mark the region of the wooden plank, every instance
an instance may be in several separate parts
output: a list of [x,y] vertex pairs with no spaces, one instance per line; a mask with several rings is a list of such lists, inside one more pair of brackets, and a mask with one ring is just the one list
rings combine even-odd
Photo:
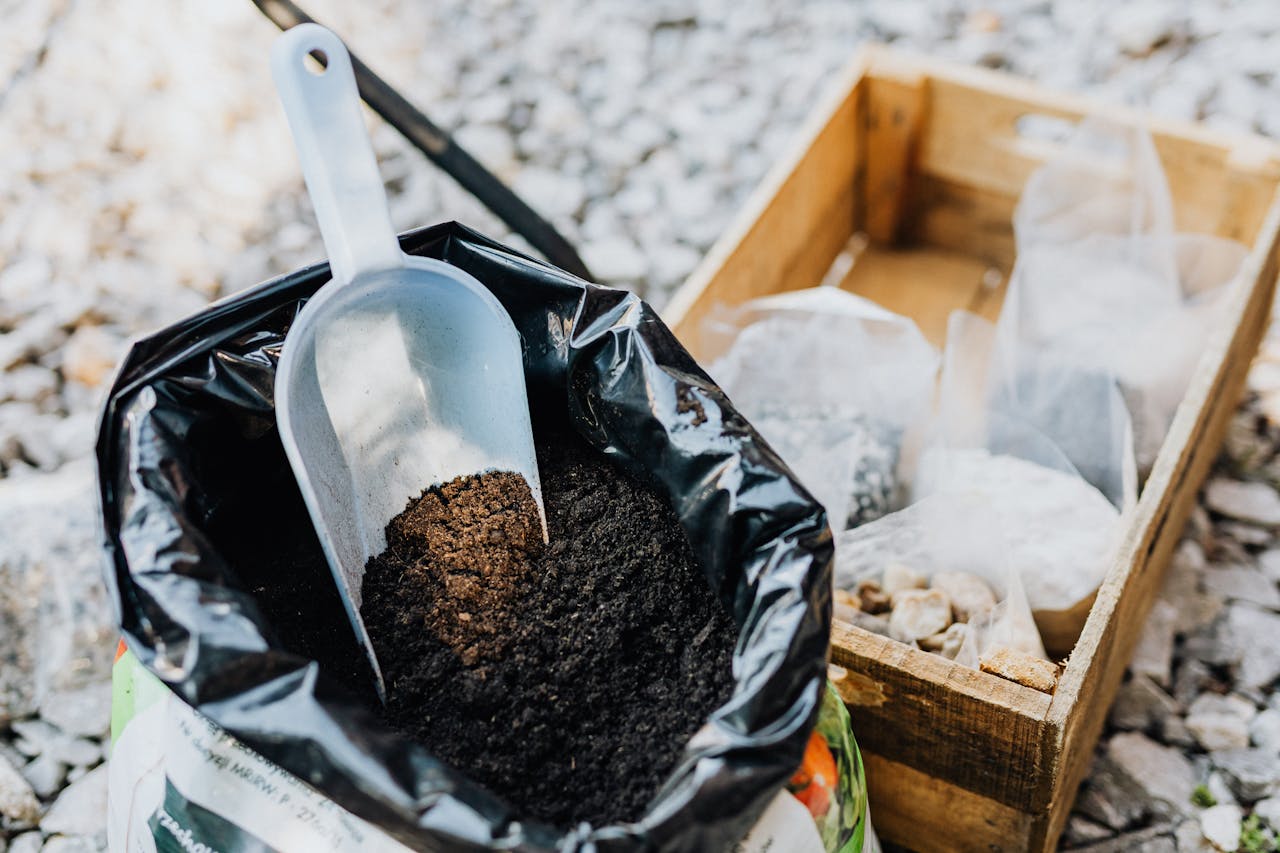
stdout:
[[817,285],[861,220],[856,206],[863,162],[860,140],[864,91],[862,76],[866,61],[856,58],[807,122],[786,157],[782,158],[755,192],[726,235],[721,238],[663,311],[664,318],[691,353],[699,352],[698,325],[706,311],[716,304],[737,304],[762,295]]
[[948,319],[953,310],[987,310],[988,290],[984,282],[990,268],[984,261],[957,252],[925,246],[896,249],[872,243],[859,254],[839,287],[872,300],[891,311],[912,317],[928,340],[941,349],[945,341]]
[[1177,226],[1183,230],[1220,234],[1251,243],[1270,203],[1270,187],[1280,176],[1280,147],[1255,136],[1212,131],[1190,124],[1159,120],[1134,111],[1067,95],[1051,94],[1026,81],[988,70],[953,66],[925,58],[878,51],[872,55],[871,75],[901,75],[903,67],[929,74],[926,103],[927,131],[921,140],[917,162],[920,173],[956,184],[1016,198],[1031,173],[1062,148],[1054,142],[1021,137],[1017,121],[1030,114],[1075,121],[1090,114],[1124,123],[1136,123],[1149,127],[1173,191]]
[[[1059,733],[1060,743],[1051,744],[1045,758],[1053,803],[1070,803],[1088,767],[1092,751],[1128,661],[1203,480],[1211,466],[1242,391],[1252,357],[1266,329],[1280,266],[1280,195],[1273,186],[1273,203],[1256,245],[1248,259],[1232,305],[1212,337],[1187,394],[1179,408],[1138,506],[1118,558],[1103,584],[1080,639],[1061,678],[1047,718],[1052,731]],[[1054,842],[1064,826],[1069,806],[1058,806],[1046,831],[1045,847]]]
[[1016,809],[1035,811],[1047,808],[1047,801],[1036,802],[1037,789],[1027,782],[1039,777],[1044,723],[1050,696],[837,621],[832,632],[832,662],[856,676],[853,693],[836,681],[855,721],[857,737],[867,748],[961,788]]
[[873,240],[891,244],[897,240],[903,215],[906,211],[910,177],[915,170],[914,160],[924,118],[926,80],[920,73],[909,73],[899,77],[879,76],[867,79],[867,95],[863,129],[866,169],[864,187],[865,231]]
[[929,774],[863,749],[872,825],[879,837],[921,853],[983,853],[1026,850],[1037,821],[1029,814],[977,795],[970,791],[942,781]]

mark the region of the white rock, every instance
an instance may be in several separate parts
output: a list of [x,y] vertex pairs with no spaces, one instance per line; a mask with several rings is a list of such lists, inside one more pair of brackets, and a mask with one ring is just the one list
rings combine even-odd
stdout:
[[990,586],[981,578],[969,572],[937,572],[930,578],[930,587],[944,591],[950,597],[955,618],[960,622],[968,622],[972,616],[985,614],[996,606],[996,597]]
[[924,590],[904,590],[894,596],[893,607],[889,617],[890,636],[903,642],[917,641],[942,632],[951,624],[951,601],[944,591],[934,589]]
[[648,262],[643,252],[628,238],[620,236],[589,243],[582,248],[582,259],[599,281],[617,284],[634,284],[644,277],[648,269]]
[[928,585],[924,576],[902,562],[891,562],[885,567],[881,582],[881,591],[891,599],[897,594],[904,591],[923,589]]
[[1256,706],[1246,698],[1235,694],[1222,695],[1214,693],[1203,693],[1194,700],[1187,710],[1188,717],[1203,714],[1215,714],[1234,717],[1247,724],[1258,714]]
[[1206,750],[1221,750],[1247,747],[1249,743],[1249,733],[1247,724],[1237,717],[1225,714],[1213,713],[1205,713],[1186,717],[1186,724],[1200,745]]
[[1223,515],[1270,527],[1280,525],[1280,496],[1273,487],[1263,483],[1240,481],[1219,478],[1211,481],[1205,492],[1205,501],[1209,508]]
[[124,350],[124,343],[118,336],[111,334],[99,326],[82,326],[72,333],[63,348],[61,368],[64,378],[91,388],[100,387],[111,376]]
[[0,815],[21,822],[34,822],[39,818],[40,804],[31,786],[21,774],[6,758],[0,757]]
[[54,724],[65,733],[88,737],[96,737],[104,734],[110,729],[110,714],[112,694],[111,681],[100,681],[71,688],[52,690],[41,703],[40,714],[46,720]]
[[512,184],[512,189],[523,199],[546,217],[572,216],[581,208],[586,198],[580,182],[563,177],[555,171],[527,165],[519,173]]
[[89,772],[66,788],[53,803],[40,823],[41,829],[48,833],[91,836],[101,831],[106,822],[107,800],[107,765],[104,764]]
[[1257,715],[1249,725],[1250,738],[1254,746],[1269,750],[1277,755],[1278,760],[1280,760],[1280,712],[1272,708],[1267,708]]
[[58,791],[66,777],[66,765],[49,755],[43,755],[30,762],[21,769],[21,773],[31,786],[35,793],[42,799],[47,799]]
[[41,833],[38,831],[29,831],[16,836],[10,840],[9,844],[8,853],[38,853],[42,850],[43,840]]
[[1253,811],[1259,818],[1265,822],[1274,830],[1280,830],[1280,797],[1269,797],[1254,804]]
[[106,846],[101,836],[94,837],[79,835],[74,836],[59,835],[49,838],[41,849],[41,853],[101,853],[106,850]]
[[1199,815],[1202,834],[1216,849],[1225,853],[1233,853],[1239,848],[1239,839],[1243,817],[1243,810],[1236,804],[1220,804],[1207,809]]
[[1174,8],[1159,0],[1140,0],[1111,8],[1103,18],[1108,36],[1125,52],[1137,56],[1145,56],[1159,45],[1172,38],[1184,24],[1175,13]]

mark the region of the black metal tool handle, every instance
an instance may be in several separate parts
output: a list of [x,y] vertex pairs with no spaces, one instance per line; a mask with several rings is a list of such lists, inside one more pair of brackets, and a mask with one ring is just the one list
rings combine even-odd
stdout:
[[[514,231],[523,237],[553,264],[588,281],[594,280],[586,266],[568,240],[501,181],[455,142],[449,133],[439,127],[364,64],[355,54],[350,56],[361,98],[386,121]],[[314,20],[290,0],[253,0],[258,9],[282,30]]]

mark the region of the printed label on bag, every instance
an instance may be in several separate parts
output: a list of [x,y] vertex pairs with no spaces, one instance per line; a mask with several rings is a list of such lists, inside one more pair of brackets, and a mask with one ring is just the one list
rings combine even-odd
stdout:
[[296,777],[261,757],[171,694],[128,654],[120,663],[132,663],[130,691],[149,679],[165,693],[121,725],[112,753],[109,772],[109,840],[111,849],[136,853],[228,853],[235,851],[366,851],[404,853],[410,849],[302,783]]

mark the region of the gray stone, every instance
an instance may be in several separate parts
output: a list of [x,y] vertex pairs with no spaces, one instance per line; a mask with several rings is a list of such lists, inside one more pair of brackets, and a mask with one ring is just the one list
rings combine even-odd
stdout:
[[39,818],[40,804],[31,786],[16,768],[6,759],[0,758],[0,815],[16,821],[34,821]]
[[1075,811],[1115,831],[1121,831],[1136,824],[1147,815],[1149,800],[1125,774],[1104,755],[1096,758],[1075,805]]
[[1280,712],[1272,708],[1267,708],[1257,715],[1250,724],[1249,731],[1251,741],[1254,745],[1280,757]]
[[1064,846],[1074,848],[1104,840],[1112,836],[1114,832],[1110,828],[1078,814],[1073,814],[1069,819],[1063,835]]
[[1203,573],[1203,580],[1206,590],[1227,599],[1248,601],[1271,610],[1280,609],[1280,592],[1275,583],[1260,571],[1249,567],[1241,566],[1212,568]]
[[1280,497],[1275,488],[1264,483],[1217,478],[1210,482],[1205,492],[1205,502],[1210,509],[1223,515],[1240,520],[1269,527],[1280,525]]
[[1159,734],[1162,741],[1168,745],[1188,748],[1197,746],[1197,741],[1186,726],[1184,721],[1180,716],[1172,715],[1165,718],[1161,723]]
[[1133,674],[1146,676],[1163,686],[1170,685],[1174,643],[1178,611],[1175,606],[1164,600],[1156,600],[1141,633],[1130,664],[1130,670]]
[[1154,853],[1177,853],[1173,839],[1170,835],[1171,827],[1164,825],[1157,825],[1122,834],[1097,843],[1074,849],[1079,853]]
[[107,765],[101,765],[69,785],[50,806],[40,824],[42,831],[56,834],[93,836],[105,827],[107,803]]
[[1248,804],[1280,792],[1280,761],[1269,751],[1257,748],[1245,748],[1215,752],[1210,754],[1213,765],[1221,771],[1239,801]]
[[1231,804],[1220,804],[1204,810],[1200,816],[1200,825],[1202,834],[1216,849],[1225,853],[1233,853],[1238,849],[1243,812],[1239,805]]
[[1184,657],[1178,668],[1174,683],[1173,694],[1176,701],[1183,706],[1189,706],[1213,681],[1213,677],[1208,667],[1198,659]]
[[1280,643],[1264,639],[1280,637],[1280,615],[1258,609],[1250,605],[1238,603],[1229,607],[1226,620],[1226,626],[1230,640],[1238,651],[1240,664],[1236,677],[1242,685],[1252,687],[1265,687],[1280,677]]
[[1176,714],[1178,703],[1147,676],[1135,675],[1121,686],[1110,713],[1111,724],[1120,730],[1145,730],[1153,726],[1159,727],[1166,718]]
[[1271,544],[1275,537],[1272,530],[1243,522],[1236,522],[1226,521],[1219,526],[1219,530],[1224,534],[1240,544],[1252,547],[1261,547]]
[[1191,806],[1190,799],[1195,786],[1195,773],[1190,763],[1179,751],[1159,744],[1140,733],[1128,732],[1115,735],[1107,746],[1107,756],[1128,779],[1151,800],[1154,811],[1169,816],[1189,813]]

